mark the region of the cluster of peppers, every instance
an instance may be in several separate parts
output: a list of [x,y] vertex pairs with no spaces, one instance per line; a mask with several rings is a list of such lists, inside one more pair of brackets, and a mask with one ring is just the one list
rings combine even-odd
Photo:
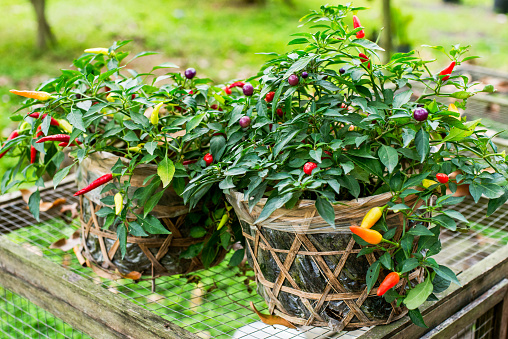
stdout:
[[[376,245],[382,242],[388,243],[399,247],[400,245],[391,241],[384,239],[380,232],[371,229],[380,219],[382,217],[384,210],[387,206],[386,204],[385,206],[372,208],[364,217],[360,226],[350,226],[351,232],[356,235],[369,244]],[[377,295],[382,296],[389,290],[397,285],[400,280],[401,274],[397,272],[390,272],[385,278],[377,289]],[[450,180],[448,175],[444,173],[437,173],[436,178],[440,184],[445,184]],[[423,186],[427,188],[439,183],[432,180],[424,179]]]

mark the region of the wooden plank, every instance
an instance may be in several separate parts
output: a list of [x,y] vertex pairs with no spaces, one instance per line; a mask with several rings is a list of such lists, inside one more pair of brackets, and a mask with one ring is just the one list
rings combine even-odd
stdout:
[[502,301],[508,289],[508,279],[504,279],[458,312],[437,326],[431,331],[420,338],[423,339],[445,339],[450,338],[461,330],[472,324],[476,319],[480,317]]
[[508,291],[504,297],[503,302],[497,305],[494,310],[494,317],[495,315],[494,324],[495,328],[497,332],[493,337],[503,339],[508,339]]
[[48,260],[30,252],[4,238],[0,238],[0,285],[6,286],[11,291],[25,296],[38,305],[49,310],[53,310],[59,318],[68,323],[75,328],[98,338],[102,338],[102,335],[97,336],[92,328],[107,329],[106,333],[112,338],[120,337],[127,338],[163,338],[194,339],[199,337],[135,304],[96,285],[89,280],[66,269]]
[[[465,271],[460,274],[458,278],[462,285],[462,288],[454,284],[448,289],[440,295],[441,299],[435,302],[427,302],[420,308],[426,324],[432,329],[467,305],[500,281],[508,277],[508,246],[505,246]],[[362,339],[401,338],[418,338],[430,330],[413,325],[408,316],[405,317],[388,325],[373,327],[358,338]]]

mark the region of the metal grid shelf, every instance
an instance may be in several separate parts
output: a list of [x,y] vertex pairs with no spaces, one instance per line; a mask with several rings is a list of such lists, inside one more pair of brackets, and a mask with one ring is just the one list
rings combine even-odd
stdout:
[[[79,226],[79,221],[60,217],[57,208],[41,214],[41,223],[36,223],[22,200],[18,198],[10,201],[0,206],[0,234],[28,250],[63,266],[75,273],[90,280],[108,290],[201,337],[226,338],[355,338],[366,332],[368,328],[347,332],[336,333],[323,328],[303,327],[297,331],[263,324],[248,307],[249,302],[253,302],[259,310],[266,311],[266,306],[261,297],[256,294],[251,270],[243,274],[238,267],[232,268],[227,266],[228,258],[221,264],[213,268],[193,273],[187,276],[158,277],[156,292],[152,294],[150,281],[135,282],[125,279],[113,281],[99,277],[88,268],[83,268],[72,253],[48,248],[52,243],[64,237],[69,237]],[[445,232],[442,239],[443,247],[442,254],[436,260],[449,266],[457,272],[461,272],[508,243],[508,208],[486,219],[486,206],[484,200],[477,204],[467,199],[456,208],[475,223],[470,233],[459,233]],[[75,191],[75,184],[69,183],[59,187],[56,191],[48,190],[41,195],[44,201],[52,201],[60,197],[66,197],[69,204],[77,201],[70,193]],[[1,322],[0,329],[4,329]]]

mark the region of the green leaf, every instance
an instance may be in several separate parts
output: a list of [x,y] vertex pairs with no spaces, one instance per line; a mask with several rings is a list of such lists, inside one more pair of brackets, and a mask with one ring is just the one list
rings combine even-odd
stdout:
[[370,292],[377,280],[380,272],[381,266],[381,265],[380,261],[375,261],[369,268],[367,272],[366,281],[368,289],[368,293],[370,293]]
[[108,207],[104,207],[95,213],[97,217],[107,217],[109,215],[114,213],[114,210],[112,208]]
[[384,51],[384,49],[373,42],[369,40],[365,39],[355,39],[349,44],[358,46],[371,50],[375,50]]
[[220,161],[221,158],[226,148],[226,140],[223,135],[219,135],[217,136],[213,136],[210,141],[210,151],[212,155],[214,160],[219,161]]
[[203,227],[195,226],[196,227],[192,227],[190,231],[190,236],[194,238],[200,238],[205,236],[207,232]]
[[180,258],[187,259],[191,259],[195,257],[202,251],[204,245],[201,241],[201,243],[193,244],[188,247],[185,251],[180,254]]
[[335,212],[333,207],[329,201],[325,198],[321,197],[323,196],[318,195],[318,196],[315,203],[316,208],[320,216],[329,224],[334,227],[335,227]]
[[166,156],[159,164],[157,168],[157,173],[161,180],[164,188],[169,185],[174,175],[175,171],[175,167],[172,161]]
[[286,72],[284,75],[283,79],[286,80],[292,74],[306,67],[310,61],[311,61],[317,57],[316,55],[311,55],[303,57],[302,57],[293,64],[291,66]]
[[236,250],[234,254],[232,256],[228,264],[230,266],[237,266],[243,261],[245,254],[245,249],[238,249],[240,250]]
[[411,91],[413,90],[409,90],[396,94],[393,101],[393,108],[398,108],[402,107],[402,105],[406,104],[410,99],[413,92]]
[[127,230],[124,224],[122,223],[117,226],[117,234],[119,242],[122,258],[122,259],[125,257],[126,253],[127,233]]
[[452,218],[456,219],[465,223],[468,223],[468,221],[460,212],[453,210],[446,210],[442,213]]
[[72,164],[60,170],[54,175],[53,180],[54,189],[56,189],[59,184],[68,174],[70,170],[74,165],[75,164]]
[[153,67],[152,71],[155,70],[163,68],[178,68],[180,67],[175,64],[170,62],[166,62],[154,67]]
[[75,128],[81,130],[81,131],[86,132],[86,128],[85,128],[83,120],[83,116],[80,110],[72,109],[71,108],[71,112],[67,115],[67,119],[71,125]]
[[40,221],[39,215],[40,211],[40,192],[38,189],[30,195],[28,203],[29,210],[37,221]]
[[434,222],[435,223],[441,226],[451,230],[454,231],[456,230],[456,224],[455,220],[443,214],[433,217],[432,219]]
[[134,236],[139,236],[144,237],[148,236],[148,235],[143,229],[141,225],[136,221],[132,221],[130,222],[129,223],[129,233]]
[[499,207],[505,204],[508,200],[508,191],[505,186],[504,190],[504,194],[498,198],[489,200],[487,211],[487,216],[489,216],[493,214]]
[[422,127],[417,133],[415,139],[415,143],[416,149],[419,155],[421,156],[420,161],[422,163],[424,162],[426,158],[429,153],[430,148],[429,139],[430,141],[430,136],[428,132],[426,132]]
[[440,293],[444,291],[450,287],[451,281],[440,276],[436,274],[433,280],[433,293]]
[[434,236],[434,233],[429,230],[428,228],[421,224],[419,224],[414,227],[410,229],[407,233],[416,236]]
[[151,196],[150,197],[144,205],[144,211],[143,209],[144,215],[145,218],[153,209],[158,203],[159,201],[162,197],[164,193],[164,190],[162,190]]
[[157,148],[158,144],[156,141],[151,141],[153,142],[147,142],[144,146],[144,147],[150,155],[153,155],[156,148]]
[[456,276],[454,272],[449,268],[443,265],[439,265],[439,268],[433,268],[437,275],[444,279],[448,280],[455,283],[460,286],[462,286],[461,285]]
[[419,261],[415,258],[411,258],[404,260],[402,263],[402,267],[400,271],[400,273],[405,273],[413,270],[419,266]]
[[413,310],[417,308],[426,301],[429,296],[433,290],[433,286],[429,276],[427,276],[425,280],[409,291],[405,299],[404,298],[404,303],[409,310]]
[[378,259],[385,268],[389,270],[393,270],[393,262],[391,257],[389,253],[387,252],[386,252]]
[[292,195],[291,193],[288,193],[281,196],[277,194],[273,193],[272,193],[268,199],[265,205],[258,218],[254,223],[256,224],[261,222],[265,220],[276,210],[282,207],[287,202],[291,199]]
[[416,325],[423,328],[428,328],[428,327],[425,323],[423,318],[419,310],[420,309],[415,308],[417,309],[412,309],[408,311],[408,314],[412,322]]
[[374,247],[364,247],[364,249],[363,247],[357,255],[357,258],[363,255],[369,254],[375,252],[373,251],[377,249]]
[[397,166],[398,162],[398,155],[397,151],[393,148],[385,145],[381,145],[380,149],[379,147],[378,155],[382,164],[387,168],[389,173],[392,173],[395,167]]
[[188,134],[192,130],[199,125],[206,115],[206,113],[201,113],[203,114],[195,115],[186,125],[186,130]]
[[137,220],[145,231],[151,234],[171,234],[171,232],[167,230],[157,218],[152,215],[147,215],[145,219],[142,215],[135,215],[137,216]]

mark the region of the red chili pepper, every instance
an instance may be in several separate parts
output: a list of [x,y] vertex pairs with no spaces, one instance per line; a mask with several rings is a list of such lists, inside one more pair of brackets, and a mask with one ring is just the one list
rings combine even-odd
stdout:
[[36,159],[37,151],[34,146],[31,146],[31,158],[30,163],[33,164],[35,163]]
[[363,53],[359,53],[360,61],[363,63],[368,62],[367,68],[368,66],[369,70],[371,68],[371,64],[369,60],[368,56]]
[[54,135],[51,135],[43,137],[37,141],[35,142],[38,143],[42,143],[48,141],[55,141],[66,142],[68,143],[70,139],[70,136],[66,134],[58,134]]
[[[77,140],[79,139],[75,139],[75,141],[74,142],[70,144],[70,146],[75,146],[80,145],[83,143]],[[69,144],[68,142],[62,142],[57,146],[65,147],[69,146]]]
[[313,162],[308,162],[304,164],[303,169],[304,173],[308,175],[311,175],[312,171],[316,168],[317,168],[317,164]]
[[[12,132],[9,136],[6,141],[12,140],[13,139],[19,136],[19,134],[17,130],[16,130]],[[0,158],[1,158],[10,150],[8,149],[6,150],[0,154]]]
[[211,109],[216,110],[218,107],[218,105],[216,104],[212,104],[210,107]]
[[195,163],[199,160],[195,159],[191,159],[193,160],[185,160],[181,163],[184,165],[188,165],[194,163]]
[[441,79],[443,82],[447,81],[450,77],[449,75],[451,74],[456,64],[456,63],[454,60],[448,67],[442,70],[439,74],[440,76],[447,75]]
[[284,113],[283,115],[283,110],[281,108],[277,108],[276,112],[279,117],[283,117]]
[[449,180],[449,176],[447,174],[441,173],[437,173],[436,176],[437,179],[440,183],[444,184],[448,182]]
[[203,158],[207,166],[208,166],[213,163],[213,156],[209,153],[208,153],[203,157],[205,158]]
[[42,129],[43,128],[39,125],[36,131],[36,137],[39,137],[43,135]]
[[265,101],[268,103],[273,101],[275,93],[276,92],[271,91],[273,92],[268,92],[265,97]]
[[[353,15],[353,23],[354,29],[361,27],[361,24],[359,18],[355,15]],[[359,39],[366,37],[363,29],[356,33],[356,37]]]
[[228,86],[230,89],[235,87],[239,87],[243,88],[243,87],[245,84],[246,83],[242,81],[239,81],[235,82],[231,84]]
[[322,156],[321,158],[322,160],[327,159],[331,159],[332,155],[332,153],[328,151],[324,150],[326,151],[322,151],[326,154],[330,156]]
[[400,279],[400,274],[396,272],[392,272],[388,274],[380,285],[377,290],[377,295],[380,296],[384,295],[387,291],[397,285]]
[[102,176],[95,180],[89,185],[75,193],[74,196],[78,196],[86,193],[110,181],[113,179],[113,174],[109,173]]
[[229,87],[225,87],[222,89],[226,92],[225,93],[229,95],[233,93],[232,92],[230,88]]
[[[41,113],[35,112],[28,115],[28,116],[33,118],[38,119],[41,117],[40,114]],[[51,119],[50,125],[54,126],[58,126],[60,125],[58,121],[56,121],[53,117],[49,118]],[[43,119],[49,114],[45,113],[42,115],[42,119]]]

